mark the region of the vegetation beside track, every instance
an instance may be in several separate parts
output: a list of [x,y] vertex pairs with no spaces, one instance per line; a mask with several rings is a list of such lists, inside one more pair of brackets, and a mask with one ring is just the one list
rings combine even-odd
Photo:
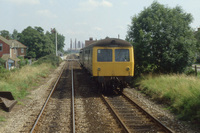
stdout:
[[1,74],[0,83],[0,91],[11,91],[14,96],[16,100],[17,100],[25,98],[31,89],[38,85],[39,81],[43,78],[47,77],[52,71],[54,69],[59,65],[60,61],[59,57],[55,57],[54,55],[50,55],[43,57],[38,60],[30,66],[31,65],[27,65],[23,67],[20,69],[16,69],[9,71],[2,68],[0,74]]
[[151,75],[141,76],[141,77],[137,79],[136,83],[139,87],[138,88],[143,92],[150,96],[153,99],[162,103],[168,104],[169,105],[169,109],[175,113],[180,119],[193,121],[198,122],[200,122],[200,81],[199,77],[191,76],[186,76],[185,74],[175,75],[177,74],[172,74],[170,75]]

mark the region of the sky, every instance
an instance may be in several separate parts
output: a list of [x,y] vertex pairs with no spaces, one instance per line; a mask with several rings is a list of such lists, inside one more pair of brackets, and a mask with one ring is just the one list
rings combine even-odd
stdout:
[[[45,32],[50,30],[52,28],[56,28],[59,34],[65,35],[65,46],[64,50],[67,50],[70,46],[70,38],[75,43],[75,39],[83,43],[91,37],[98,40],[107,37],[116,38],[120,37],[120,39],[125,39],[126,35],[127,35],[128,27],[131,23],[131,18],[136,15],[137,15],[146,8],[150,6],[155,0],[0,0],[0,30],[6,30],[12,33],[15,28],[19,33],[29,26],[33,27],[38,26],[42,27]],[[191,22],[191,27],[196,30],[200,25],[200,0],[157,0],[159,3],[171,8],[173,8],[177,6],[181,6],[186,13],[190,13],[194,19],[192,23]]]

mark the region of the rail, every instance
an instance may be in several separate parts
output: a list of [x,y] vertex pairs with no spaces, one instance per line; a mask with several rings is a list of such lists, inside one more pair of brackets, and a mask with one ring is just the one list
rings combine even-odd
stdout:
[[75,115],[74,102],[74,83],[73,76],[74,78],[73,73],[73,64],[72,66],[71,74],[72,76],[72,121],[73,125],[72,123],[73,127],[73,133],[75,133]]
[[120,94],[127,99],[129,102],[130,100],[130,103],[134,105],[140,110],[148,117],[150,118],[158,125],[164,130],[169,133],[173,133],[173,131],[164,125],[157,119],[150,114],[146,111],[140,106],[126,95],[123,93]]
[[[135,107],[143,113],[141,114],[145,114],[143,115],[147,117],[145,118],[148,118],[152,120],[155,124],[156,125],[164,131],[168,133],[173,133],[173,131],[161,123],[161,122],[151,115],[136,103],[131,99],[127,96],[125,94],[121,93],[121,95],[120,99],[123,99]],[[122,114],[120,115],[114,106],[113,103],[108,100],[110,98],[106,98],[102,93],[101,97],[106,105],[107,105],[110,110],[119,123],[121,125],[125,132],[130,133],[132,132],[129,126],[127,126],[127,125],[124,118],[120,117],[123,116]],[[122,106],[119,107],[123,108]],[[122,101],[124,100],[119,100]]]
[[36,128],[39,121],[44,111],[44,109],[45,109],[48,102],[56,87],[60,79],[65,67],[65,65],[64,65],[61,72],[60,73],[52,89],[45,102],[36,120],[30,132],[31,133],[33,133]]

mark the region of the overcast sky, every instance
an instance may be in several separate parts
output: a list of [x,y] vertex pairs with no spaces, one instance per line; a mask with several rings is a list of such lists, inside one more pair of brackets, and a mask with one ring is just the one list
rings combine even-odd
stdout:
[[[131,17],[138,14],[146,7],[150,6],[154,0],[0,0],[0,30],[8,30],[11,34],[15,28],[19,32],[20,32],[29,26],[38,26],[42,27],[46,31],[50,31],[51,28],[56,28],[61,35],[62,33],[65,37],[65,49],[69,48],[70,44],[70,39],[79,41],[84,42],[90,38],[88,37],[92,37],[95,39],[101,39],[107,37],[105,36],[117,38],[119,33],[121,39],[125,39],[127,32],[128,27],[131,23]],[[177,5],[182,7],[185,12],[191,13],[194,19],[191,25],[192,28],[197,29],[200,25],[200,0],[156,0],[160,3],[172,8],[176,7]]]

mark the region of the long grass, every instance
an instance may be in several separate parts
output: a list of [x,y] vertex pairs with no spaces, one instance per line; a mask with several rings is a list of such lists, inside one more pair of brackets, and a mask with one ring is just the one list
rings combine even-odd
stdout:
[[149,75],[143,77],[141,81],[140,79],[139,85],[140,84],[139,88],[149,95],[154,99],[158,100],[169,105],[171,110],[177,114],[179,118],[186,120],[200,121],[200,79],[196,77],[192,76],[180,75],[159,75],[155,76]]
[[0,80],[0,91],[11,91],[15,98],[18,99],[22,99],[28,94],[30,89],[34,87],[33,86],[37,85],[36,84],[40,78],[40,77],[44,77],[47,76],[48,72],[52,69],[51,65],[47,64],[40,64],[42,65],[29,66],[25,66],[21,69],[17,70],[7,74],[5,77]]

